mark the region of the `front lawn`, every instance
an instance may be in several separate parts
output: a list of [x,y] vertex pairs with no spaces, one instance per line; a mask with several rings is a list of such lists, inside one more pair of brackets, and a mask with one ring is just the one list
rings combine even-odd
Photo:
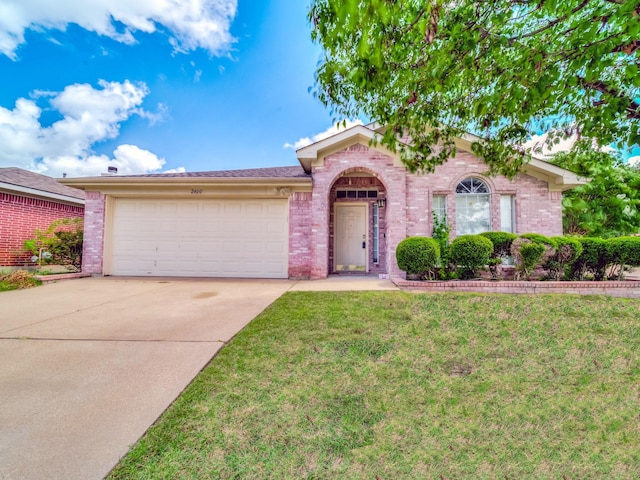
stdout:
[[226,346],[111,474],[110,478],[242,478],[331,478],[360,479],[443,478],[638,478],[640,471],[640,301],[605,297],[448,294],[409,294],[401,292],[291,292],[281,297]]

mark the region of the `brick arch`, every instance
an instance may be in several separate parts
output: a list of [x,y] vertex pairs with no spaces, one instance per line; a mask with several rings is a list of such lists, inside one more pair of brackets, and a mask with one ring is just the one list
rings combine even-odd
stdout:
[[[336,231],[336,206],[350,203],[367,204],[367,240],[370,246],[367,252],[367,274],[375,275],[387,272],[388,268],[386,233],[387,219],[386,210],[377,207],[377,234],[374,234],[374,206],[379,199],[386,199],[389,195],[387,185],[378,173],[366,168],[353,167],[345,169],[334,176],[326,193],[327,197],[327,243],[328,249],[327,268],[329,273],[333,273],[337,254],[335,237]],[[342,189],[367,191],[374,190],[379,192],[377,197],[337,198],[337,191]],[[378,245],[376,251],[370,247],[374,244]]]
[[384,178],[383,174],[372,169],[367,167],[360,167],[356,166],[345,169],[334,176],[329,183],[330,186],[326,193],[328,196],[338,180],[350,174],[355,173],[362,173],[370,175],[377,179],[384,187],[385,191],[389,191],[388,185]]
[[331,192],[339,179],[349,175],[357,176],[359,174],[374,178],[380,188],[384,188],[386,200],[385,216],[395,221],[389,222],[385,238],[386,246],[385,262],[386,266],[386,273],[395,274],[399,271],[395,262],[395,248],[398,242],[406,237],[406,189],[407,175],[406,168],[396,165],[392,157],[357,143],[323,158],[322,165],[312,167],[313,189],[311,206],[313,227],[311,249],[311,278],[325,278],[329,273],[329,243],[334,240],[330,237],[331,207],[332,209]]
[[449,190],[454,194],[459,183],[463,181],[464,179],[472,177],[480,180],[485,183],[488,187],[492,196],[496,191],[496,187],[494,183],[490,178],[483,174],[475,172],[467,172],[453,179],[452,183],[449,186]]
[[[471,172],[466,172],[453,179],[453,180],[449,187],[453,197],[453,204],[455,206],[456,190],[459,183],[468,178],[475,178],[480,180],[486,184],[489,190],[489,210],[491,230],[499,230],[500,220],[500,196],[494,181],[485,175],[472,170]],[[452,226],[452,233],[457,235],[457,211],[455,215],[450,215],[452,212],[451,207],[447,207],[447,213],[450,218],[449,220]]]

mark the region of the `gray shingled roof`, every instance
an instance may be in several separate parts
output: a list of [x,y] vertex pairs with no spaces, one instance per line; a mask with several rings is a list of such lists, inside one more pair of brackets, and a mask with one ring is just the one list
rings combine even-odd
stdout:
[[84,191],[63,185],[58,182],[54,178],[25,170],[15,167],[9,167],[7,168],[0,168],[0,183],[8,184],[39,191],[48,193],[51,193],[84,200],[85,196]]
[[135,175],[117,175],[116,178],[306,178],[310,176],[305,173],[302,167],[298,166],[274,167],[250,169],[213,171],[197,172],[171,173]]

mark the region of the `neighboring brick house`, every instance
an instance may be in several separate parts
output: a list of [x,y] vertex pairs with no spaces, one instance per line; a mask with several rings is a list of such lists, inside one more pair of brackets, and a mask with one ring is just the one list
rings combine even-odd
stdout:
[[452,224],[452,236],[491,230],[540,233],[550,235],[562,235],[561,192],[585,182],[573,173],[534,158],[514,180],[486,176],[487,165],[470,153],[472,138],[458,139],[456,156],[430,174],[410,174],[396,154],[379,145],[372,146],[371,140],[376,136],[375,126],[357,126],[296,151],[301,167],[289,167],[172,174],[80,178],[61,181],[87,191],[83,272],[100,275],[125,275],[284,278],[323,278],[332,273],[355,273],[401,275],[394,258],[398,242],[411,235],[432,235],[433,213]]
[[84,217],[84,192],[78,189],[62,185],[53,178],[17,168],[0,168],[0,266],[7,266],[11,267],[33,265],[30,261],[32,254],[24,251],[24,241],[33,238],[36,229],[45,230],[56,220],[63,218]]

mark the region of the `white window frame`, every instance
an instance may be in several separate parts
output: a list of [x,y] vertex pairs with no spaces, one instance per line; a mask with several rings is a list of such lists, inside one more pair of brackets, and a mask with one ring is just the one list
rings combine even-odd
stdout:
[[500,231],[511,233],[516,233],[516,221],[515,212],[516,210],[515,195],[509,194],[502,194],[500,197]]
[[434,194],[432,197],[432,219],[434,215],[441,222],[445,221],[447,217],[447,196],[440,194]]
[[476,177],[467,177],[460,182],[456,188],[455,204],[456,208],[456,236],[471,234],[476,234],[492,230],[491,205],[491,194],[490,189],[486,182]]

